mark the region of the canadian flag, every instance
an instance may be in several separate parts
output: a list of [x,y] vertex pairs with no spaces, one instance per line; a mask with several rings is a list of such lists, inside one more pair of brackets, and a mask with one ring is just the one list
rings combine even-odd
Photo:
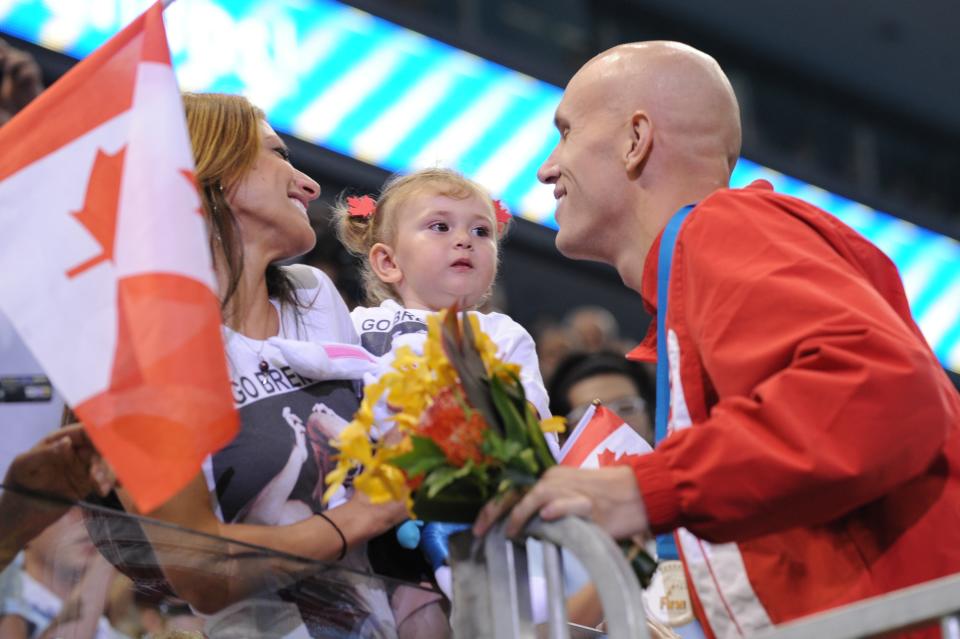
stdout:
[[588,408],[561,448],[559,460],[560,465],[584,468],[595,468],[626,463],[632,458],[651,452],[653,448],[634,429],[615,413],[598,402]]
[[0,130],[0,306],[76,414],[139,508],[146,513],[161,504],[194,477],[204,456],[228,443],[237,431],[237,416],[231,399],[220,326],[220,313],[181,99],[173,72],[159,2],[68,73]]

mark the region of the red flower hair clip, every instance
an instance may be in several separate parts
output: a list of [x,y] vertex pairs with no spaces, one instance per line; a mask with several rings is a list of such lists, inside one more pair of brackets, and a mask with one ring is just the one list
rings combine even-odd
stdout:
[[368,195],[357,197],[346,197],[348,216],[355,218],[369,219],[376,211],[376,203],[374,199]]
[[493,203],[495,215],[499,230],[501,230],[510,222],[512,215],[508,209],[504,206],[500,200],[494,198]]

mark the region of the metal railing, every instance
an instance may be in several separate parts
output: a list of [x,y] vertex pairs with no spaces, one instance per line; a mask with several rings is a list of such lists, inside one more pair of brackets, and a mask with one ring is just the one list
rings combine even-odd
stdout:
[[807,639],[811,637],[822,639],[858,639],[939,622],[944,639],[960,639],[960,574],[927,582],[793,621],[779,626],[769,632],[757,635],[757,639]]
[[[579,518],[568,518],[554,522],[532,520],[524,533],[543,542],[548,618],[547,628],[536,628],[532,617],[526,548],[522,542],[505,538],[502,525],[495,526],[481,541],[466,533],[451,538],[450,555],[454,578],[454,609],[451,621],[455,636],[482,639],[513,637],[520,639],[546,636],[552,639],[575,637],[604,636],[594,630],[567,623],[560,554],[560,548],[573,553],[586,569],[598,592],[607,624],[606,636],[616,639],[634,637],[645,639],[649,636],[638,583],[619,549],[601,529]],[[960,573],[882,595],[785,623],[753,637],[760,639],[862,639],[939,623],[943,639],[960,639]]]
[[503,524],[496,525],[484,538],[477,540],[468,533],[452,536],[450,542],[450,559],[453,570],[453,613],[451,621],[455,636],[482,639],[513,637],[524,639],[542,636],[557,639],[600,635],[595,631],[567,623],[560,553],[561,548],[571,553],[581,562],[595,586],[605,615],[606,635],[614,639],[649,638],[641,601],[642,593],[638,581],[617,545],[596,526],[582,519],[569,517],[558,521],[546,522],[535,518],[526,528],[526,535],[543,542],[544,570],[548,601],[546,634],[536,628],[533,620],[526,548],[524,544],[504,537]]

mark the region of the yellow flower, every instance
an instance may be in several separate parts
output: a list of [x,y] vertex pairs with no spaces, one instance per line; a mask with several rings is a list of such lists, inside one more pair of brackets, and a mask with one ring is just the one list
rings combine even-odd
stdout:
[[[374,504],[401,498],[406,501],[408,509],[412,508],[411,492],[405,474],[390,461],[411,449],[411,441],[407,436],[392,444],[370,439],[374,424],[374,406],[382,400],[395,412],[390,418],[403,434],[418,433],[423,415],[441,394],[459,384],[458,374],[443,349],[442,328],[446,310],[427,316],[428,333],[421,355],[406,347],[397,348],[390,371],[383,374],[379,380],[366,386],[363,400],[353,420],[332,444],[339,450],[336,467],[327,476],[328,487],[324,495],[325,502],[343,485],[352,470],[360,469],[353,481],[356,489],[368,495]],[[521,372],[519,366],[498,360],[496,344],[481,329],[476,314],[468,314],[476,346],[488,375],[499,377],[509,382]],[[563,429],[563,418],[552,418],[541,422],[543,431],[554,431]]]
[[328,473],[325,478],[328,486],[323,496],[323,503],[328,503],[333,496],[343,484],[349,471],[353,468],[353,461],[342,456],[338,460],[336,468]]
[[342,431],[340,436],[336,442],[336,446],[341,450],[341,457],[345,456],[356,461],[357,463],[366,465],[373,462],[373,457],[372,444],[370,440],[369,430],[357,421],[353,421]]
[[554,416],[540,421],[540,427],[543,432],[553,432],[560,433],[566,431],[566,418],[559,416]]
[[376,504],[394,500],[406,500],[409,496],[409,491],[404,474],[394,466],[384,464],[378,466],[374,471],[361,473],[355,480],[355,487],[368,496],[371,502]]

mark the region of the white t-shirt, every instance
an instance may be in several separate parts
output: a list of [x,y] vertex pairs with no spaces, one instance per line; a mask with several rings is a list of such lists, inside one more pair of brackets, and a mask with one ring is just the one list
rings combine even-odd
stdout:
[[[241,421],[240,431],[231,443],[205,460],[203,469],[217,516],[227,522],[282,526],[300,521],[326,509],[321,500],[325,487],[324,477],[335,467],[334,450],[328,443],[352,418],[360,403],[361,384],[350,380],[315,381],[294,371],[278,348],[268,342],[249,338],[224,326],[223,331],[232,390]],[[285,267],[297,283],[297,297],[305,307],[299,310],[277,306],[281,321],[281,338],[311,342],[359,343],[346,306],[332,282],[322,271],[302,265]],[[296,626],[298,610],[295,604],[263,596],[255,601],[243,601],[207,618],[206,634],[212,637],[271,636],[284,637],[311,636],[303,625]],[[394,637],[395,633],[392,613],[381,583],[374,578],[344,575],[346,582],[328,590],[341,593],[343,601],[328,601],[330,615],[338,608],[360,613],[347,633],[373,637]],[[370,572],[364,544],[350,551],[340,566]],[[332,584],[342,577],[330,574],[317,577]],[[315,636],[327,636],[322,630]]]
[[[386,300],[376,307],[357,307],[351,313],[353,324],[359,334],[361,346],[376,356],[387,356],[403,343],[420,350],[427,333],[426,318],[431,311],[404,308],[393,300]],[[497,345],[499,358],[506,362],[519,365],[521,370],[520,377],[527,400],[536,408],[541,419],[550,417],[549,400],[540,371],[535,343],[529,333],[519,324],[506,315],[499,313],[482,313],[473,311],[474,315],[478,317],[481,329]],[[558,454],[557,437],[548,433],[546,438],[555,458]]]

